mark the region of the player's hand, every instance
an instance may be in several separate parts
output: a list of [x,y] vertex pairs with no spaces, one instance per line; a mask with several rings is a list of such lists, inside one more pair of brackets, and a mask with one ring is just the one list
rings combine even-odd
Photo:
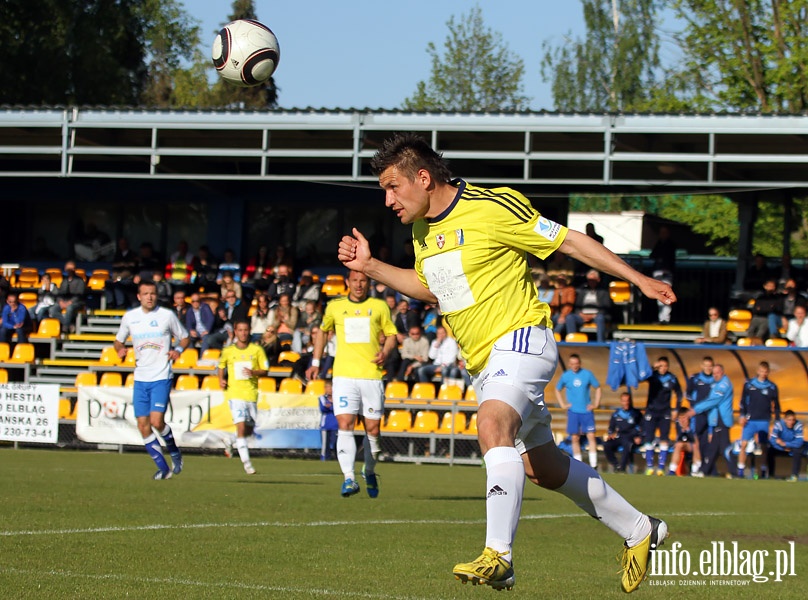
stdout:
[[117,353],[120,359],[125,359],[127,352],[127,348],[123,347],[124,348],[119,349]]
[[347,269],[363,272],[372,258],[368,241],[357,228],[352,229],[353,236],[343,236],[338,246],[338,258]]
[[226,380],[222,379],[219,380],[220,389],[225,390],[227,389],[227,384]]
[[175,361],[180,357],[180,353],[173,349],[168,352],[168,356],[171,361]]
[[676,302],[677,298],[671,286],[667,283],[645,276],[639,284],[640,289],[643,294],[649,298],[660,301],[664,304],[669,305]]
[[310,366],[305,373],[306,379],[310,381],[318,378],[319,372],[319,366]]

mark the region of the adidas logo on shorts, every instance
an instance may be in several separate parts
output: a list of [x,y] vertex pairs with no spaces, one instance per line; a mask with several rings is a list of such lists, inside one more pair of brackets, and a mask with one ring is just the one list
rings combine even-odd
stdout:
[[505,369],[500,369],[495,373],[494,373],[492,377],[500,377],[507,376],[507,373],[503,370]]

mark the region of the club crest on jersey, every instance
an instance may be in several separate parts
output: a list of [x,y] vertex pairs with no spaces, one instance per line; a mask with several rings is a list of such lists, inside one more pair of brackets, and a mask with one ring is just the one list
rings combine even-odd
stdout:
[[156,320],[152,320],[149,324],[150,327],[158,327],[158,323]]
[[462,227],[461,229],[457,229],[455,230],[456,240],[456,246],[460,246],[464,244],[464,233]]
[[446,241],[445,236],[444,234],[437,234],[436,237],[436,242],[438,249],[442,249],[444,246]]

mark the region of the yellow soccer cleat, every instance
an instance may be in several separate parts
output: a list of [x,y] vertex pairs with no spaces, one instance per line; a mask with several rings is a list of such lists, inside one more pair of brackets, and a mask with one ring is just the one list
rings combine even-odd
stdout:
[[470,582],[474,585],[488,585],[495,589],[500,590],[504,589],[509,590],[513,588],[515,581],[514,569],[510,563],[501,557],[505,554],[486,546],[481,556],[472,562],[457,564],[453,570],[455,577],[464,583]]
[[623,591],[627,593],[634,592],[647,575],[650,552],[663,544],[668,535],[668,529],[665,522],[653,517],[649,517],[652,529],[649,535],[638,544],[630,548],[624,545],[621,563],[622,577],[621,582]]

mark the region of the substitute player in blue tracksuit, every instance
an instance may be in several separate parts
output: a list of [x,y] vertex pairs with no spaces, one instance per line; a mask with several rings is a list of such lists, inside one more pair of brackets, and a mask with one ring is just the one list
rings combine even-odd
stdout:
[[[692,409],[708,398],[715,382],[712,371],[714,364],[712,357],[706,356],[702,358],[701,371],[692,375],[687,382],[686,395]],[[695,437],[693,445],[693,458],[691,474],[698,477],[703,475],[701,471],[702,461],[702,452],[706,450],[709,438],[708,429],[708,416],[705,412],[695,415],[692,420],[691,427]]]
[[[678,415],[678,409],[672,411],[671,404],[672,394],[676,394],[677,402],[676,407],[681,406],[682,396],[682,390],[678,380],[669,370],[669,362],[667,357],[663,356],[656,361],[654,372],[648,380],[648,398],[643,422],[644,436],[644,448],[647,469],[645,475],[664,475],[669,447],[669,438],[672,413],[674,418]],[[657,431],[659,432],[659,446],[658,469],[654,471],[654,444]]]
[[770,367],[768,361],[761,361],[758,367],[756,377],[748,380],[744,386],[740,403],[740,423],[743,427],[739,453],[737,475],[743,479],[745,475],[747,448],[747,443],[757,438],[758,443],[765,455],[772,415],[776,421],[780,419],[780,409],[778,389],[776,384],[769,379]]
[[772,430],[767,458],[769,472],[769,476],[773,478],[775,473],[775,460],[778,455],[788,455],[792,457],[792,472],[787,481],[797,482],[802,459],[805,449],[805,443],[802,423],[797,420],[795,413],[791,410],[786,410],[782,419],[777,421]]
[[731,381],[725,374],[723,365],[716,363],[713,367],[713,375],[714,383],[709,396],[689,411],[687,416],[691,417],[697,414],[708,414],[708,444],[702,453],[704,462],[703,469],[704,476],[716,474],[716,466],[718,457],[723,455],[725,450],[730,444],[729,431],[733,423],[733,386]]

